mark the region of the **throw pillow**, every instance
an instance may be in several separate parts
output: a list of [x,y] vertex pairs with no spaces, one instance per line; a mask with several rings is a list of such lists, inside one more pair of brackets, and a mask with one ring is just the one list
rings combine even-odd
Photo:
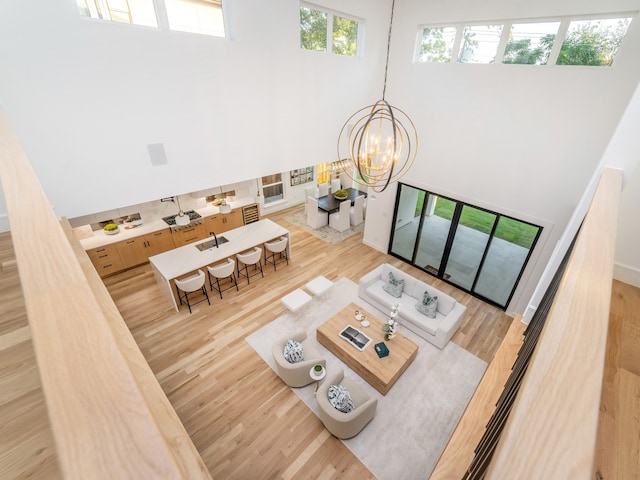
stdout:
[[287,342],[284,347],[283,354],[286,360],[290,363],[296,363],[300,362],[304,360],[303,355],[303,349],[302,345],[298,341],[290,339]]
[[436,318],[437,300],[438,296],[431,296],[426,290],[423,295],[422,302],[417,303],[415,306],[418,311],[430,318]]
[[328,399],[331,405],[338,410],[344,413],[348,413],[354,410],[354,405],[352,400],[348,391],[344,386],[340,385],[331,385],[328,390]]
[[399,298],[401,297],[404,287],[404,279],[396,279],[392,272],[389,272],[387,281],[382,287],[385,291],[394,297]]

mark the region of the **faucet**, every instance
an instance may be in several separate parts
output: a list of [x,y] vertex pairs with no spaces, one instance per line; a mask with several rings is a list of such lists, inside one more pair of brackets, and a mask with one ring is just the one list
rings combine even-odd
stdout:
[[217,236],[216,236],[215,232],[212,231],[210,232],[209,233],[210,236],[214,236],[215,241],[216,245],[216,248],[219,248]]

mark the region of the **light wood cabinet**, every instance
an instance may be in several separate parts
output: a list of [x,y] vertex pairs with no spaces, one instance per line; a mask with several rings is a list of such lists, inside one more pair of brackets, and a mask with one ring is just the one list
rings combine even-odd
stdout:
[[143,236],[139,236],[122,241],[116,244],[124,268],[132,267],[143,263],[147,261],[148,257],[145,245],[145,241]]
[[86,251],[98,273],[102,277],[115,273],[123,269],[123,264],[116,244],[112,244]]
[[169,228],[161,230],[129,239],[116,243],[124,268],[132,267],[147,262],[149,257],[169,250],[175,248],[173,237]]
[[175,248],[174,241],[170,229],[167,228],[162,230],[139,236],[87,251],[87,253],[99,274],[102,277],[115,273],[128,268],[142,264],[148,261],[149,257],[169,250]]
[[226,231],[240,227],[244,225],[242,212],[239,208],[226,214],[218,214],[206,217],[204,222],[205,232],[208,236],[212,231],[217,235]]
[[172,234],[175,247],[180,247],[206,238],[207,232],[205,229],[205,224],[201,224],[199,225],[193,226],[177,231],[173,231]]
[[146,235],[144,236],[146,243],[148,257],[159,254],[172,249],[175,248],[174,240],[170,229],[166,228]]

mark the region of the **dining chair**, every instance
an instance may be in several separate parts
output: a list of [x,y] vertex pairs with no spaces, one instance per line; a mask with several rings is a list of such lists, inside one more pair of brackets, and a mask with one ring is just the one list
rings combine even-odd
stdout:
[[341,189],[341,186],[339,178],[331,181],[331,192],[332,194]]
[[[197,273],[188,277],[181,279],[175,279],[175,284],[180,304],[186,303],[191,314],[192,312],[191,307],[206,300],[210,306],[210,301],[205,286],[204,288],[205,280],[205,275],[203,271],[199,269]],[[203,294],[203,298],[194,303],[189,300],[189,295],[194,294],[199,291]]]
[[309,204],[308,199],[309,197],[314,198],[318,198],[319,195],[317,186],[311,186],[313,187],[309,187],[305,188],[305,213],[307,212],[309,208]]
[[347,200],[341,202],[339,211],[329,214],[329,226],[340,232],[345,231],[350,228],[350,210],[351,206],[349,201]]
[[327,225],[328,223],[327,213],[323,211],[318,208],[318,201],[314,198],[308,197],[307,225],[308,225],[314,229],[317,229]]
[[350,177],[345,174],[344,174],[339,177],[341,185],[341,188],[347,190],[345,189],[353,188],[353,181]]
[[354,205],[350,207],[350,222],[351,226],[356,226],[362,223],[364,220],[363,213],[365,196],[361,195],[354,200]]
[[327,196],[329,192],[328,193],[329,188],[329,184],[325,182],[325,183],[318,184],[318,196],[320,197]]

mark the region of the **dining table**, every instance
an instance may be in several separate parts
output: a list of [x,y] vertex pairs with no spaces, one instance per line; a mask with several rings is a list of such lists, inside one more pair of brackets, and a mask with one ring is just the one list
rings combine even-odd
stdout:
[[367,194],[355,188],[350,188],[346,189],[348,196],[343,200],[339,200],[334,197],[332,193],[329,193],[328,195],[320,197],[317,200],[319,209],[324,211],[328,214],[338,211],[340,207],[341,202],[349,200],[352,206],[357,197],[361,195],[366,197]]

